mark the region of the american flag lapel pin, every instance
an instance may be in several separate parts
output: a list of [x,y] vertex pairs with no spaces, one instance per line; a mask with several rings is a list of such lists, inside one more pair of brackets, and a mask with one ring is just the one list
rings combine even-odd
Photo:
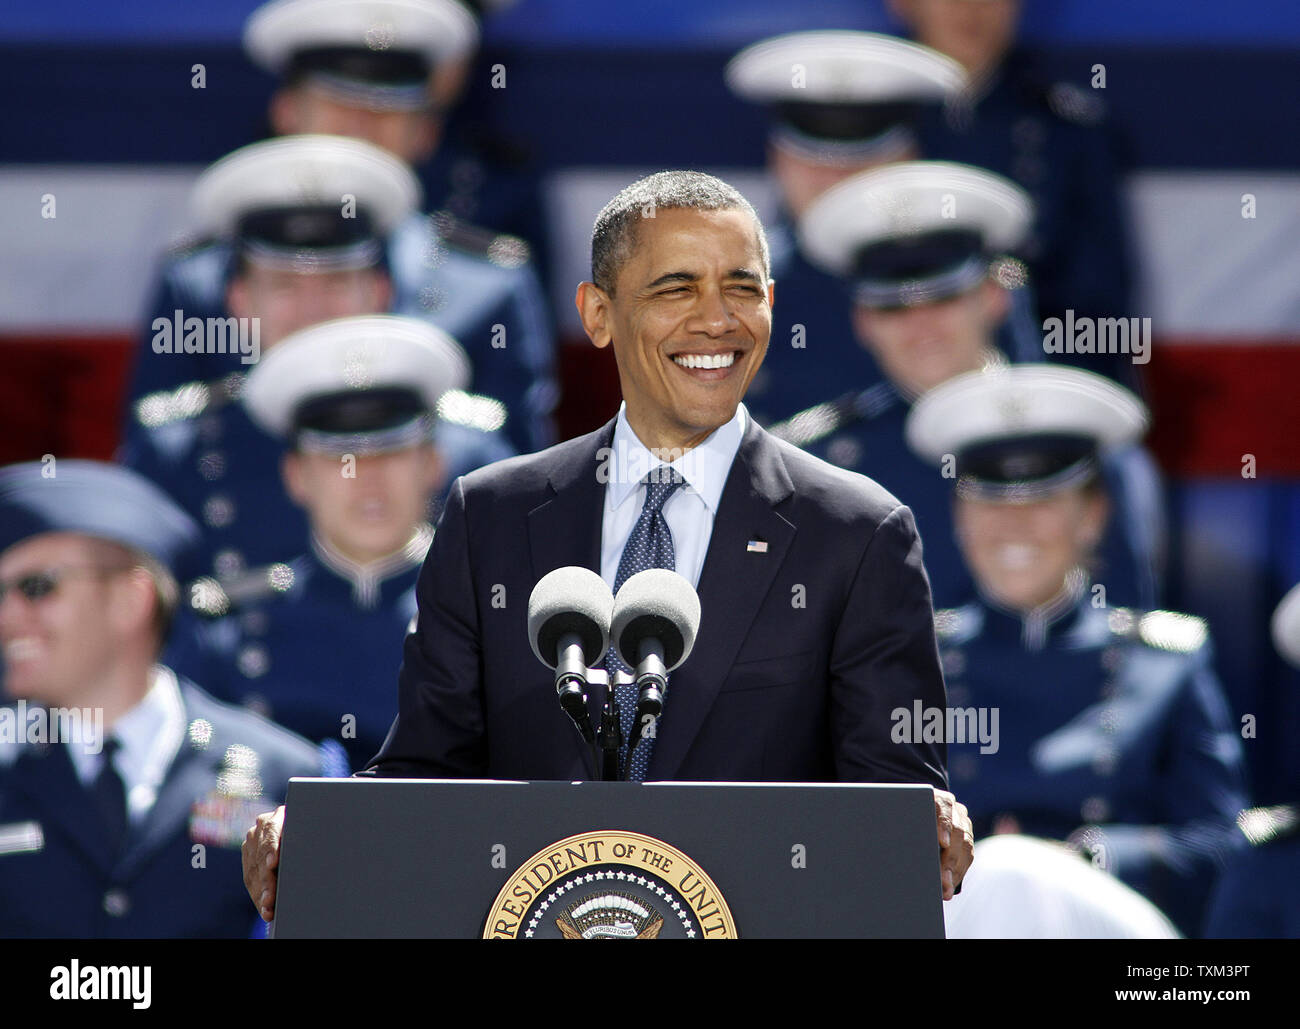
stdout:
[[747,544],[747,552],[756,553],[766,553],[768,549],[768,545],[767,541],[761,540],[750,540]]

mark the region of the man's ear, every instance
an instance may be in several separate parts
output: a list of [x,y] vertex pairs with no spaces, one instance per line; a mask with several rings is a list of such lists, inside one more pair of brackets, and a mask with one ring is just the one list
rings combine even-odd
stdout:
[[851,323],[859,345],[871,351],[873,334],[875,323],[875,313],[871,308],[859,303],[854,303],[851,310]]
[[981,300],[986,324],[990,330],[995,329],[1003,323],[1008,316],[1011,305],[1011,296],[1007,290],[993,281],[986,279],[981,285]]
[[1110,512],[1110,503],[1105,493],[1100,489],[1090,489],[1085,496],[1085,510],[1082,530],[1084,546],[1089,550],[1094,550],[1099,546],[1108,523]]
[[425,114],[420,117],[414,129],[414,139],[412,143],[412,150],[413,158],[410,163],[417,166],[427,161],[434,155],[441,140],[443,132],[443,123],[442,119],[432,114]]
[[268,115],[274,134],[282,136],[298,134],[301,130],[301,112],[300,97],[295,87],[284,87],[274,92],[269,106]]
[[372,287],[371,299],[374,306],[373,310],[380,312],[386,312],[390,310],[393,298],[393,290],[391,278],[381,270],[376,270]]
[[612,342],[610,299],[602,289],[592,282],[581,282],[578,287],[575,297],[575,303],[586,334],[597,348],[604,348]]
[[152,578],[142,566],[128,570],[115,580],[115,601],[109,608],[111,615],[124,630],[132,632],[148,626],[153,620],[156,591]]
[[424,477],[424,484],[427,493],[433,494],[441,490],[446,481],[447,473],[447,463],[437,448],[431,445],[427,447],[428,454],[422,469]]
[[226,291],[227,308],[232,315],[241,319],[251,317],[251,300],[246,274],[237,274],[229,281]]
[[301,458],[295,450],[288,450],[284,453],[281,463],[281,475],[286,491],[292,500],[300,507],[307,508],[307,491],[304,478],[304,471]]

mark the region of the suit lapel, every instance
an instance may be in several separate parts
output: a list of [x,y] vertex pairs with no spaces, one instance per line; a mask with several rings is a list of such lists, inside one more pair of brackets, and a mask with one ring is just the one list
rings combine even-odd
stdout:
[[102,820],[88,789],[81,784],[63,744],[35,745],[18,759],[10,779],[13,789],[29,799],[48,836],[50,827],[55,827],[99,867],[106,870],[114,867],[115,857],[108,847]]
[[217,763],[220,753],[202,752],[194,750],[187,742],[182,743],[152,805],[141,824],[129,833],[123,858],[123,874],[127,875],[177,835],[178,830],[186,827],[195,801],[214,789],[217,779]]
[[[609,468],[608,449],[612,443],[614,424],[613,420],[600,430],[576,441],[554,463],[549,478],[549,498],[527,515],[532,578],[534,583],[550,572],[560,567],[579,566],[600,573],[601,546],[605,480],[599,473],[602,466]],[[574,752],[585,767],[587,747],[577,732],[569,732]],[[590,690],[590,704],[594,721],[599,719],[599,705],[604,699],[603,689],[597,687]]]
[[600,572],[602,517],[605,485],[600,475],[602,448],[608,450],[612,443],[614,425],[613,420],[600,430],[574,442],[572,449],[557,457],[549,477],[550,497],[527,515],[531,564],[534,582],[556,568],[577,565]]
[[[657,738],[648,773],[649,779],[671,779],[676,775],[704,721],[783,562],[797,529],[774,508],[794,491],[775,441],[751,419],[725,485],[716,516],[698,588],[702,612],[700,629],[692,655],[678,671],[672,673],[666,697],[662,728]],[[767,542],[766,552],[749,551],[749,541]]]

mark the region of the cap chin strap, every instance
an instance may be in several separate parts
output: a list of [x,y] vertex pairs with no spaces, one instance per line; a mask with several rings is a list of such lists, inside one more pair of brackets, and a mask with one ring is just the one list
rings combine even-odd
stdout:
[[429,414],[423,414],[398,426],[381,430],[350,432],[328,432],[304,428],[297,431],[296,448],[302,452],[334,456],[352,455],[363,456],[410,448],[432,442],[435,417]]
[[865,279],[858,280],[854,287],[854,298],[857,303],[872,308],[904,308],[951,298],[969,291],[982,282],[987,277],[989,262],[983,255],[972,255],[956,267],[935,275],[896,281]]
[[339,247],[316,247],[310,246],[284,247],[246,238],[241,244],[244,254],[251,263],[271,269],[292,271],[303,274],[319,274],[376,267],[382,254],[381,244],[376,240],[365,240]]
[[870,162],[883,162],[897,159],[905,153],[914,153],[918,144],[914,132],[906,126],[895,126],[868,140],[834,140],[808,135],[786,123],[779,123],[771,129],[771,142],[780,149],[809,162],[831,166],[854,167]]
[[315,71],[305,77],[305,81],[328,98],[343,105],[381,113],[398,112],[416,113],[431,110],[433,106],[426,82],[403,85],[392,85],[369,82],[323,71]]
[[1100,466],[1096,456],[1088,455],[1048,477],[1032,481],[992,482],[969,475],[960,476],[955,487],[957,496],[961,498],[1015,504],[1030,503],[1045,499],[1070,488],[1085,485],[1099,474]]

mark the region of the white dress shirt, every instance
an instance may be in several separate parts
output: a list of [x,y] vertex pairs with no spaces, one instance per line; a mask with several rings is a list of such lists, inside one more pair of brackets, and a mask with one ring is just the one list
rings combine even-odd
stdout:
[[[109,732],[121,743],[114,760],[114,766],[123,782],[127,800],[128,818],[132,824],[138,824],[150,810],[184,739],[185,729],[185,714],[177,679],[170,669],[157,664],[152,671],[152,686],[138,704],[118,719]],[[95,740],[91,746],[68,745],[68,755],[82,784],[87,786],[99,775],[104,759],[102,744]]]
[[748,414],[741,404],[732,419],[709,435],[706,440],[671,463],[653,456],[628,425],[625,403],[618,412],[610,456],[601,466],[608,474],[602,523],[601,550],[601,575],[613,589],[624,548],[645,504],[646,489],[641,481],[653,470],[668,462],[686,481],[665,501],[662,512],[672,535],[677,572],[697,588],[725,483],[745,432]]

